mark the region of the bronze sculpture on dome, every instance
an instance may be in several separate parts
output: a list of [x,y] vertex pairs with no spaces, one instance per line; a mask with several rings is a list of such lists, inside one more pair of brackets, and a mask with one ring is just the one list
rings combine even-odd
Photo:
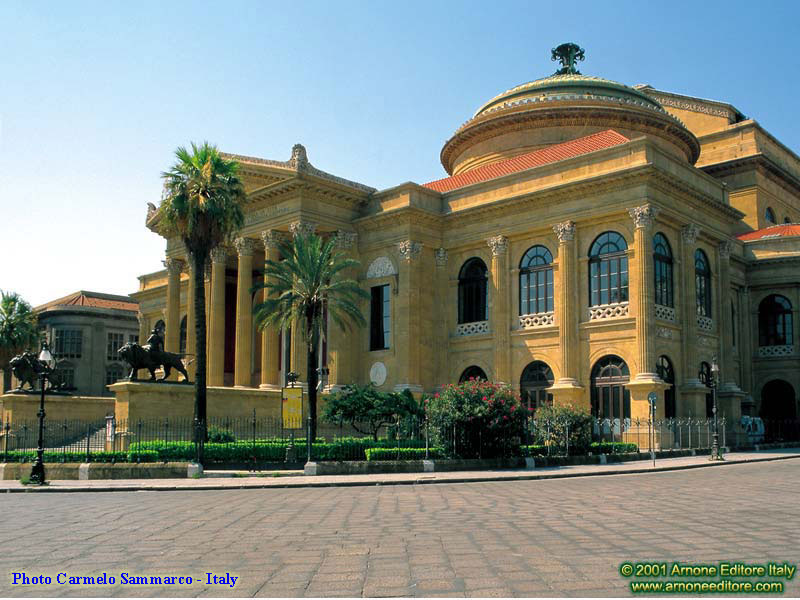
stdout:
[[574,43],[564,43],[551,50],[551,60],[554,61],[558,60],[561,64],[562,68],[556,71],[553,75],[561,75],[572,74],[581,75],[576,66],[577,61],[583,61],[585,57],[585,50]]

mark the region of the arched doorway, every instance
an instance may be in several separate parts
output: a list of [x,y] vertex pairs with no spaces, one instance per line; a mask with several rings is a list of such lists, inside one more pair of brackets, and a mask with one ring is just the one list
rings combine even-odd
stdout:
[[674,370],[671,362],[667,356],[663,355],[658,358],[656,368],[659,376],[669,387],[664,390],[665,418],[672,419],[676,417],[675,382]]
[[533,361],[523,370],[520,381],[520,391],[522,404],[529,409],[536,410],[539,406],[548,405],[552,405],[553,395],[547,391],[553,384],[554,379],[552,371],[548,365],[541,361]]
[[596,418],[613,419],[630,418],[630,392],[624,386],[629,380],[629,370],[624,360],[617,356],[609,355],[598,360],[592,370],[591,380],[592,413]]
[[471,365],[464,370],[459,378],[459,384],[471,380],[480,380],[487,381],[488,379],[484,371],[479,366]]
[[761,405],[759,415],[764,421],[765,433],[765,438],[769,440],[788,439],[794,439],[798,432],[797,413],[795,391],[792,385],[783,380],[777,379],[764,384],[761,394]]

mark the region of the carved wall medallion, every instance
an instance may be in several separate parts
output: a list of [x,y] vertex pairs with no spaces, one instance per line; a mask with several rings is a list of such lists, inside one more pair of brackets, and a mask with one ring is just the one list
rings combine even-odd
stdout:
[[357,240],[357,235],[355,232],[340,230],[335,233],[335,245],[338,249],[342,249],[344,250],[352,248],[356,244]]
[[398,250],[402,258],[409,262],[420,254],[422,247],[421,243],[409,240],[405,240],[397,244]]
[[440,247],[435,250],[435,258],[437,267],[442,267],[446,266],[448,258],[448,254],[446,249]]
[[387,376],[387,370],[385,365],[381,362],[376,362],[371,366],[370,373],[370,381],[377,386],[381,386],[385,383]]

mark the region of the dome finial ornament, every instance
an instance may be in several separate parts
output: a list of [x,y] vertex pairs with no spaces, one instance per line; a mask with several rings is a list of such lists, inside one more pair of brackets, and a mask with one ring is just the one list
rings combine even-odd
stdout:
[[574,43],[564,43],[551,50],[551,61],[560,61],[562,68],[556,71],[553,75],[580,74],[576,66],[577,61],[583,61],[585,57],[585,50]]

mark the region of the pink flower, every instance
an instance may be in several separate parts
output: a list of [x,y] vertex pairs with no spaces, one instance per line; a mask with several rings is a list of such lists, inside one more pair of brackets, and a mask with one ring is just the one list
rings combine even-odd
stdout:
[[439,398],[439,393],[435,393],[434,396],[435,398]]
[[508,416],[504,415],[503,418],[504,420],[508,420]]

